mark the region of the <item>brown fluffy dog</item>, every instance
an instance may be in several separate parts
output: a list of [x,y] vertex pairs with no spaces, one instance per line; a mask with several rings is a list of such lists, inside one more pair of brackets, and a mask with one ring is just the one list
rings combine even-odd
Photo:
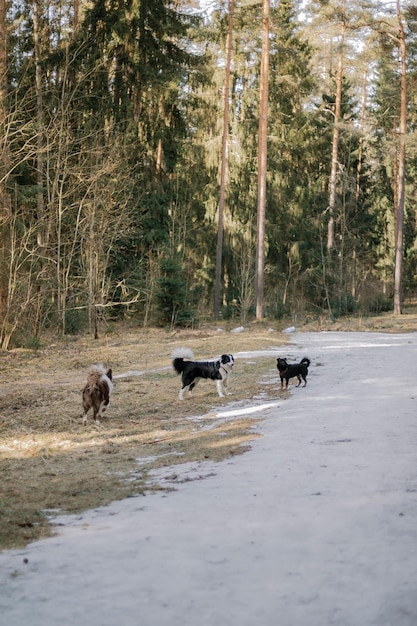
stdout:
[[84,413],[83,416],[83,424],[86,425],[87,421],[87,414],[90,408],[93,408],[93,416],[96,423],[99,424],[99,417],[101,418],[109,403],[110,395],[113,389],[112,376],[112,369],[105,369],[103,365],[93,365],[88,372],[87,384],[84,388],[82,397]]

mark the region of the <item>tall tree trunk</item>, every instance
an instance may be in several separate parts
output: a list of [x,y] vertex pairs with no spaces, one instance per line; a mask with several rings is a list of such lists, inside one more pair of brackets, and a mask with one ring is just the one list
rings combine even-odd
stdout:
[[80,22],[80,4],[79,0],[73,0],[73,14],[72,35],[72,39],[75,39],[79,26]]
[[[392,157],[392,178],[393,200],[394,231],[394,251],[397,240],[398,218],[398,192],[399,188],[398,179],[399,150],[399,128],[398,115],[394,113],[392,121],[392,142],[393,146]],[[395,258],[395,251],[394,256]]]
[[220,191],[218,207],[218,232],[217,237],[216,260],[215,291],[214,314],[215,318],[219,319],[220,309],[222,266],[223,232],[224,208],[226,180],[228,156],[228,133],[230,97],[230,80],[232,53],[233,28],[234,18],[235,0],[229,0],[229,12],[228,31],[226,49],[226,60],[224,94],[223,128],[221,162],[220,183]]
[[8,295],[9,277],[9,234],[11,211],[10,195],[7,188],[7,182],[10,165],[9,148],[7,138],[7,122],[8,118],[7,97],[7,23],[6,19],[7,5],[6,0],[0,0],[0,330],[0,341],[2,349],[7,349],[8,335],[3,332],[8,312],[9,299]]
[[[360,127],[362,133],[359,138],[358,155],[358,159],[356,171],[356,186],[355,197],[356,209],[358,210],[361,192],[362,171],[364,148],[364,139],[363,135],[364,131],[367,101],[367,88],[368,68],[366,67],[363,73],[361,102]],[[351,294],[354,299],[356,296],[356,273],[357,259],[356,244],[354,244],[352,251],[352,261],[351,284]]]
[[360,197],[363,161],[364,147],[364,138],[363,134],[364,132],[367,101],[367,85],[368,69],[366,68],[363,73],[361,102],[360,123],[361,136],[359,138],[358,155],[358,159],[356,171],[356,189],[355,198],[356,206],[358,206]]
[[269,66],[269,30],[270,0],[263,0],[262,22],[263,22],[261,69],[260,82],[260,109],[258,143],[258,195],[257,218],[257,239],[256,262],[256,287],[255,291],[256,303],[256,319],[262,319],[264,306],[264,277],[265,255],[265,218],[266,196],[267,152],[268,102],[268,92],[269,84],[268,80]]
[[395,255],[394,282],[394,314],[401,314],[402,310],[402,274],[403,252],[404,215],[405,195],[405,165],[406,149],[405,145],[407,118],[406,57],[406,48],[404,28],[401,15],[400,0],[397,0],[397,14],[399,29],[399,42],[401,61],[400,113],[399,145],[398,154],[398,202],[396,228]]
[[42,78],[41,61],[41,42],[40,9],[39,0],[35,0],[33,7],[33,26],[34,46],[35,68],[35,80],[37,104],[37,169],[36,173],[37,181],[37,208],[39,228],[38,235],[38,244],[42,246],[46,244],[47,235],[48,229],[46,228],[44,206],[43,180],[44,178],[43,145],[43,130],[44,132],[43,107]]
[[343,24],[342,29],[342,33],[339,51],[338,66],[336,77],[336,91],[332,148],[331,170],[329,188],[329,204],[328,208],[329,216],[328,227],[327,248],[330,252],[334,246],[335,227],[334,226],[334,217],[336,201],[338,162],[339,134],[339,126],[341,115],[342,85],[343,73],[343,50],[346,26]]
[[88,284],[88,309],[89,331],[90,335],[94,333],[95,340],[98,338],[97,325],[96,294],[96,263],[95,261],[97,253],[95,243],[95,232],[94,228],[95,222],[95,207],[94,203],[89,212],[89,226],[88,249],[88,276],[87,280]]

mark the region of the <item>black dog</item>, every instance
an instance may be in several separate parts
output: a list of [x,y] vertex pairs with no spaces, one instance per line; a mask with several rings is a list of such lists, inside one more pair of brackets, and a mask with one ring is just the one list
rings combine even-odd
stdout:
[[304,387],[307,383],[308,368],[310,364],[310,360],[305,356],[298,364],[289,364],[285,358],[277,358],[277,368],[279,371],[281,382],[281,388],[283,388],[283,381],[286,380],[286,388],[288,388],[288,383],[290,378],[297,377],[299,382],[297,386],[300,386],[302,380],[304,380]]
[[182,387],[179,393],[179,400],[184,400],[184,392],[188,389],[190,394],[200,379],[207,379],[216,380],[217,384],[217,390],[219,397],[223,397],[227,387],[229,375],[233,368],[234,364],[234,357],[230,354],[223,354],[218,361],[195,361],[194,356],[191,350],[187,348],[177,348],[172,352],[173,362],[173,366],[177,374],[182,374]]

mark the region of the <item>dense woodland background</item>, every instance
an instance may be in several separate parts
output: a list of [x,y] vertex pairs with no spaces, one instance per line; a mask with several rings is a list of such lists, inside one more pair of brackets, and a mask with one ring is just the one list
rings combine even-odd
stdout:
[[[86,330],[97,335],[101,322],[130,315],[143,325],[162,324],[194,325],[213,315],[218,246],[220,182],[224,182],[220,279],[220,318],[244,321],[254,317],[258,195],[258,142],[263,1],[247,0],[198,2],[191,0],[0,0],[0,346],[35,345],[45,330],[54,329],[64,334]],[[265,227],[264,314],[267,318],[376,313],[394,307],[395,265],[401,255],[401,302],[415,299],[417,267],[416,197],[417,177],[417,7],[413,1],[380,2],[369,0],[271,0],[269,19],[269,82]],[[230,44],[230,90],[225,90],[228,40]],[[401,118],[401,100],[406,106],[406,118]]]

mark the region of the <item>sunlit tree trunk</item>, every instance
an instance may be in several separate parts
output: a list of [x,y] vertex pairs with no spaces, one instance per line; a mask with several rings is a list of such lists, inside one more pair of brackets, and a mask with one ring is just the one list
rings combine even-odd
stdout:
[[264,297],[264,277],[265,255],[265,224],[266,190],[267,156],[268,89],[269,85],[268,79],[269,67],[269,27],[270,5],[269,0],[263,0],[263,9],[262,18],[263,26],[261,67],[260,86],[260,107],[259,124],[258,147],[258,195],[257,218],[257,239],[256,262],[256,288],[255,292],[256,302],[256,319],[263,319]]
[[233,25],[234,17],[235,0],[229,0],[229,13],[228,32],[226,50],[226,62],[224,92],[223,129],[220,180],[220,190],[218,208],[218,226],[216,256],[215,294],[214,313],[215,318],[218,319],[220,312],[220,306],[222,274],[223,225],[226,181],[228,154],[228,138],[230,86],[230,78],[232,54]]
[[73,27],[72,38],[74,38],[77,32],[79,27],[80,17],[80,5],[79,0],[73,0]]
[[[7,121],[8,117],[7,102],[7,30],[6,15],[7,5],[6,0],[0,0],[0,327],[4,327],[4,322],[7,316],[8,306],[9,260],[9,233],[11,212],[10,197],[7,187],[7,183],[10,163],[8,142],[7,135]],[[0,339],[1,347],[6,348],[4,344],[5,336],[2,332]]]
[[405,165],[406,149],[405,144],[407,116],[407,99],[406,76],[406,52],[405,35],[400,6],[400,0],[397,0],[397,14],[399,29],[399,42],[401,61],[400,113],[399,141],[398,156],[398,181],[397,194],[398,200],[396,226],[394,282],[394,314],[401,314],[402,310],[402,274],[403,252],[404,220],[405,190]]
[[331,171],[329,189],[329,205],[328,209],[329,213],[327,245],[327,250],[332,250],[334,246],[335,229],[334,222],[334,217],[336,201],[338,165],[339,139],[339,126],[341,115],[342,87],[343,73],[343,49],[346,26],[343,24],[338,60],[338,66],[336,78],[336,91],[332,148]]

